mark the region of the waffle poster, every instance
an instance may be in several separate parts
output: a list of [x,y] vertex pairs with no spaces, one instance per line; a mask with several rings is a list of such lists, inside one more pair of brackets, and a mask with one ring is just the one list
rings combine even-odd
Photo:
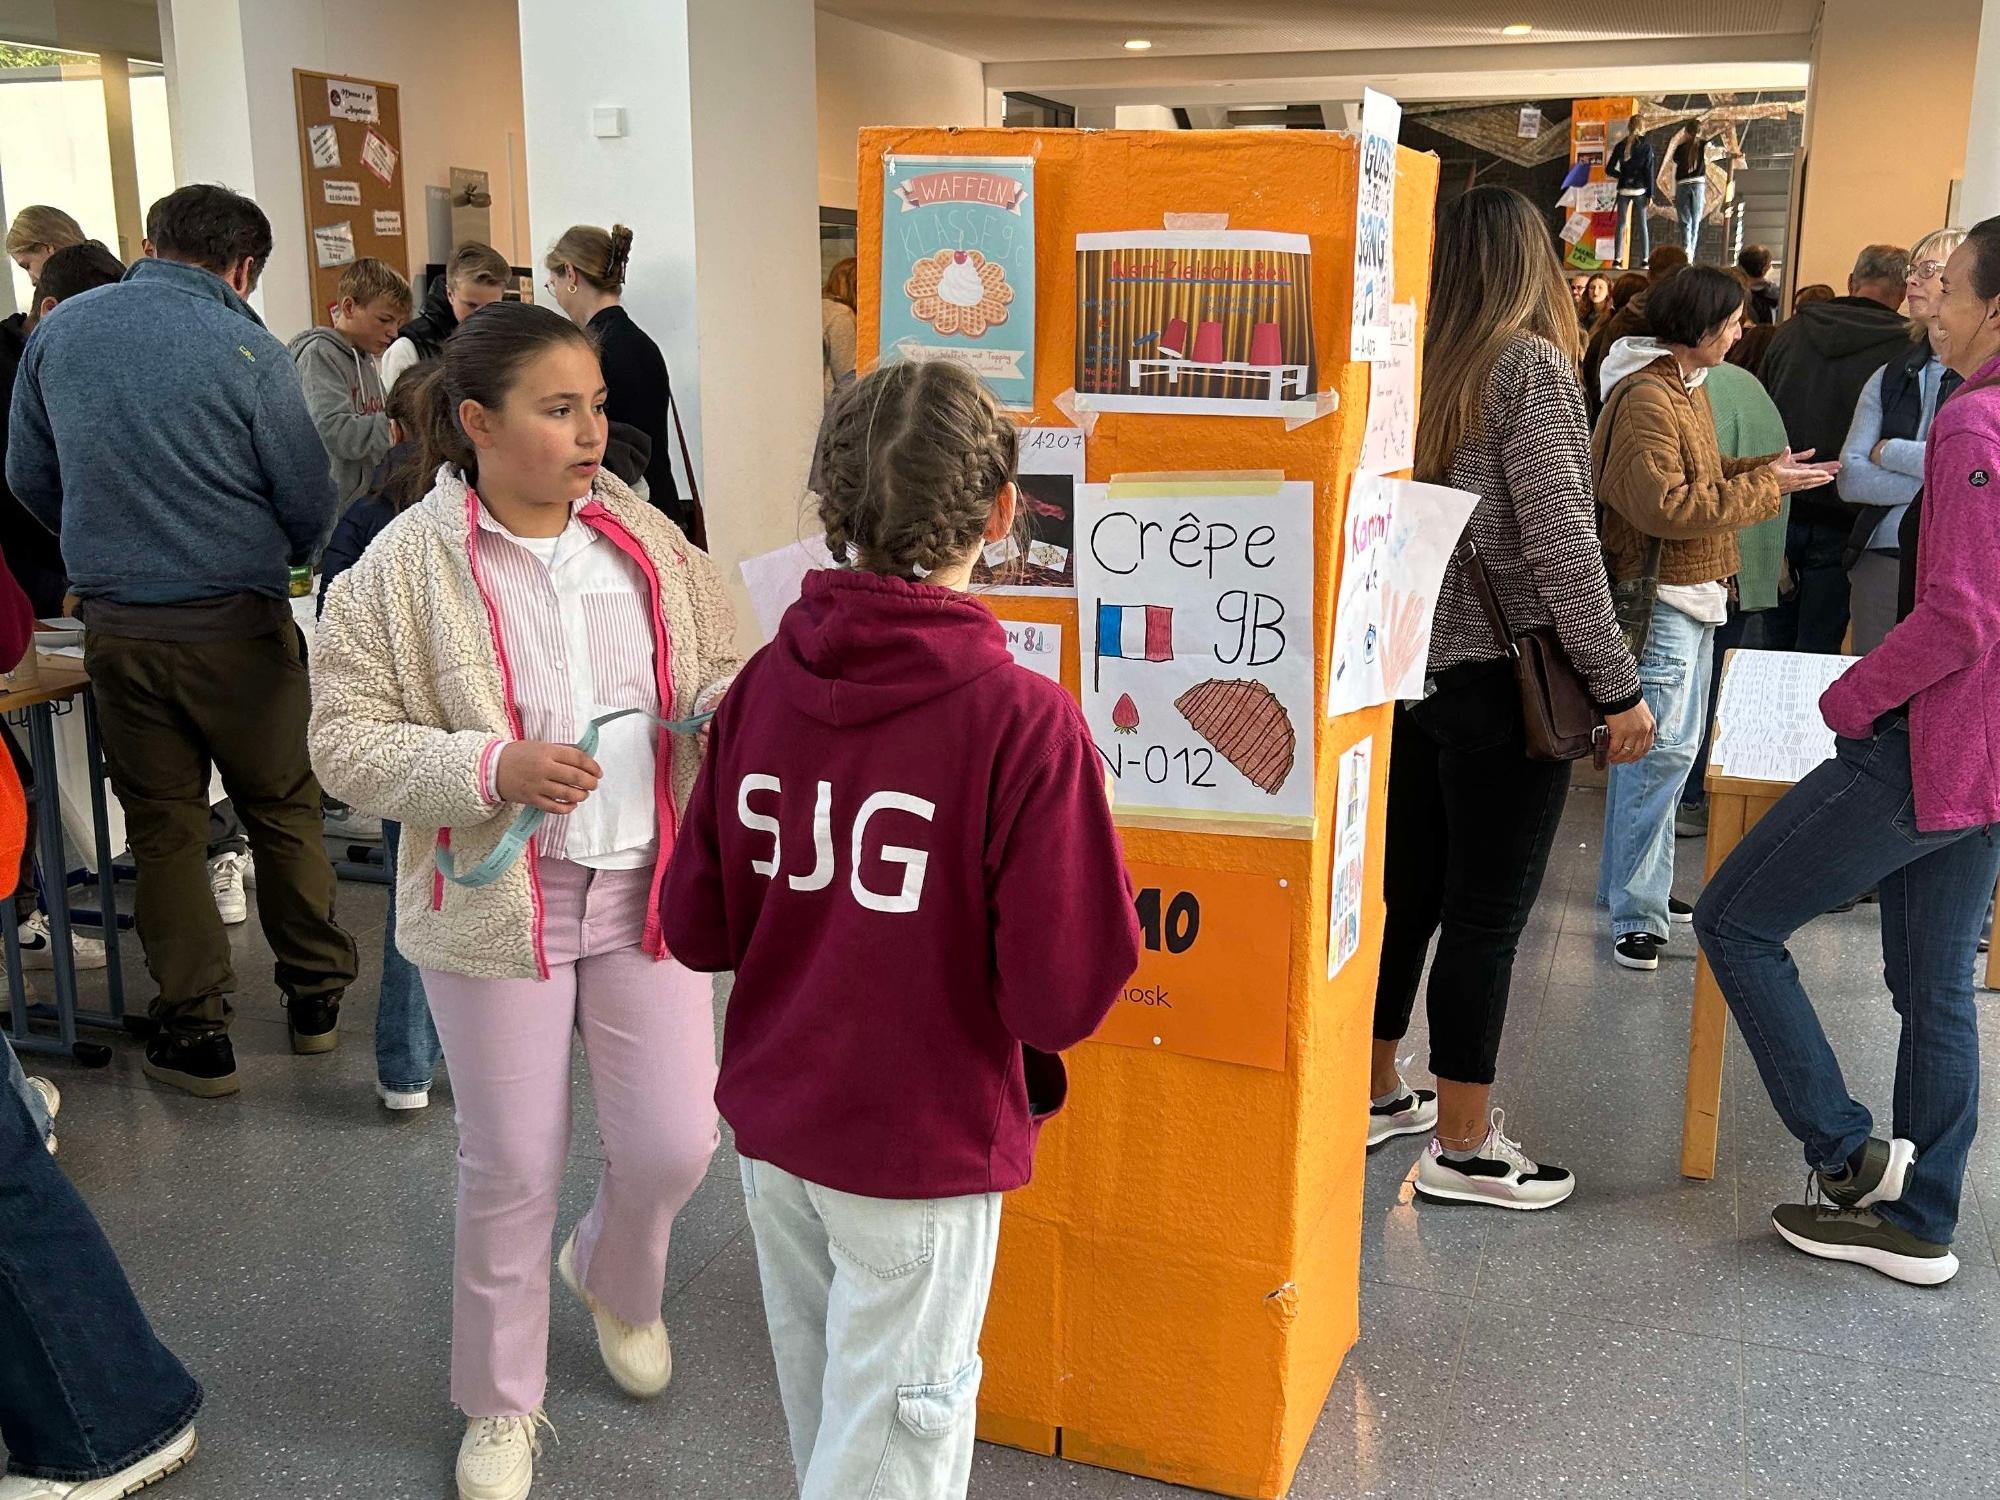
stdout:
[[1033,362],[1035,297],[1033,159],[890,156],[884,157],[880,310],[880,355],[883,365],[906,359],[950,358],[969,367],[1010,410],[1034,409]]
[[1077,284],[1075,387],[1078,410],[1280,417],[1312,415],[1318,386],[1311,303],[1309,239],[1306,235],[1247,231],[1156,231],[1079,234],[1076,238]]
[[1310,836],[1314,810],[1313,485],[1259,476],[1210,476],[1079,486],[1076,525],[1082,707],[1098,751],[1115,780],[1118,815],[1240,827],[1243,832]]

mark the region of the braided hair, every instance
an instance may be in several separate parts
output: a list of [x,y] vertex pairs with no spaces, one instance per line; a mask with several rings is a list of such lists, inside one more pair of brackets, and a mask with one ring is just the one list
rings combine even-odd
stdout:
[[1018,430],[983,384],[960,364],[934,360],[901,362],[878,369],[848,387],[834,402],[822,426],[814,461],[814,486],[830,552],[851,566],[903,579],[918,579],[963,560],[984,535],[996,496],[1015,477]]

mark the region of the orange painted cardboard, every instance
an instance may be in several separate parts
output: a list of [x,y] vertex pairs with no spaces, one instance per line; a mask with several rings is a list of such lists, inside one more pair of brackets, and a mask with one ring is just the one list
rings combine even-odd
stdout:
[[1140,969],[1093,1040],[1282,1071],[1286,1053],[1286,998],[1294,917],[1288,880],[1192,868],[1129,863],[1143,932]]
[[[1236,1496],[1282,1495],[1357,1329],[1367,1064],[1381,929],[1381,846],[1389,768],[1390,710],[1385,706],[1317,724],[1317,833],[1305,840],[1135,827],[1123,831],[1133,864],[1283,881],[1289,940],[1281,996],[1266,997],[1284,1017],[1282,1068],[1247,1067],[1158,1049],[1087,1043],[1070,1054],[1071,1105],[1043,1134],[1034,1183],[1009,1198],[982,1350],[981,1435],[993,1440]],[[1275,470],[1315,485],[1317,679],[1323,692],[1348,476],[1359,453],[1368,397],[1367,367],[1347,363],[1358,146],[1350,137],[1317,132],[1103,132],[871,129],[860,136],[860,359],[866,369],[876,355],[883,154],[1029,155],[1036,158],[1036,422],[1059,423],[1073,368],[1076,233],[1159,228],[1166,213],[1227,213],[1231,227],[1308,233],[1319,381],[1339,402],[1333,413],[1288,432],[1278,419],[1103,413],[1087,441],[1087,480],[1139,472]],[[1340,753],[1365,735],[1375,736],[1363,946],[1333,982],[1325,978],[1335,774]],[[1426,300],[1437,160],[1399,152],[1395,257],[1400,301]],[[1079,637],[1074,599],[996,599],[1006,617],[1063,624],[1063,682],[1076,691]]]

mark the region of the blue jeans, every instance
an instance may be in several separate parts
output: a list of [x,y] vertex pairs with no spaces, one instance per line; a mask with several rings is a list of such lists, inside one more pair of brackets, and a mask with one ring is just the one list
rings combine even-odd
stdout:
[[1851,528],[1848,523],[1802,519],[1795,515],[1788,523],[1786,549],[1796,590],[1770,613],[1768,649],[1801,651],[1817,654],[1839,654],[1848,629],[1851,589],[1843,554]]
[[1840,1168],[1874,1131],[1870,1111],[1850,1095],[1838,1063],[1785,944],[1791,935],[1825,911],[1873,887],[1879,889],[1885,979],[1902,1026],[1894,1080],[1893,1134],[1914,1141],[1918,1154],[1901,1199],[1874,1211],[1925,1241],[1948,1244],[1953,1238],[1967,1154],[1976,1132],[1979,1079],[1974,974],[1979,939],[2000,867],[2000,825],[1926,834],[1915,826],[1908,724],[1898,715],[1867,741],[1839,740],[1836,757],[1811,772],[1750,832],[1717,873],[1697,907],[1695,929],[1779,1115],[1803,1145],[1808,1167]]
[[[1651,239],[1649,217],[1649,196],[1621,194],[1617,200],[1617,225],[1615,233],[1622,264],[1631,267],[1643,266],[1651,256]],[[1632,224],[1633,236],[1629,251],[1626,246],[1626,232],[1628,221]]]
[[1697,250],[1706,197],[1707,182],[1704,177],[1676,183],[1675,203],[1683,247],[1692,263],[1697,259]]
[[1640,762],[1610,767],[1597,903],[1609,908],[1613,938],[1646,931],[1664,940],[1669,933],[1668,904],[1674,873],[1674,812],[1699,748],[1707,713],[1714,627],[1703,625],[1666,603],[1656,603],[1638,670],[1642,694],[1655,719],[1655,745]]
[[0,1091],[0,1442],[5,1442],[9,1472],[67,1482],[103,1478],[161,1448],[192,1421],[203,1400],[201,1388],[154,1334],[103,1234],[84,1202],[45,1148],[43,1134],[10,1088]]
[[47,1113],[46,1103],[40,1092],[30,1087],[27,1078],[10,1042],[0,1037],[0,1051],[5,1053],[5,1069],[10,1092],[19,1097],[26,1108],[41,1137],[45,1142],[54,1129]]
[[385,922],[383,972],[379,995],[376,1034],[377,1077],[382,1086],[394,1092],[422,1092],[430,1089],[442,1052],[418,969],[405,958],[396,947],[396,873],[401,829],[395,822],[383,820],[383,851],[391,882]]

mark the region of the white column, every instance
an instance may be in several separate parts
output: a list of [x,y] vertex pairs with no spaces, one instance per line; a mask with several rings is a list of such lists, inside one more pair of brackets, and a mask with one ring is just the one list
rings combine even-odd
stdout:
[[[624,222],[635,234],[624,304],[664,351],[694,451],[712,550],[737,595],[743,643],[758,642],[736,575],[736,562],[799,538],[804,482],[821,405],[813,0],[606,0],[592,8],[587,31],[616,45],[580,46],[574,0],[519,0],[531,258],[536,263],[569,224]],[[597,135],[599,110],[622,110],[622,135]]]
[[2000,0],[1985,0],[1979,33],[1963,179],[1959,199],[1958,222],[1966,228],[1983,219],[2000,214]]
[[158,0],[160,29],[167,78],[175,176],[177,183],[220,182],[247,193],[254,187],[253,136],[242,21],[242,0]]

